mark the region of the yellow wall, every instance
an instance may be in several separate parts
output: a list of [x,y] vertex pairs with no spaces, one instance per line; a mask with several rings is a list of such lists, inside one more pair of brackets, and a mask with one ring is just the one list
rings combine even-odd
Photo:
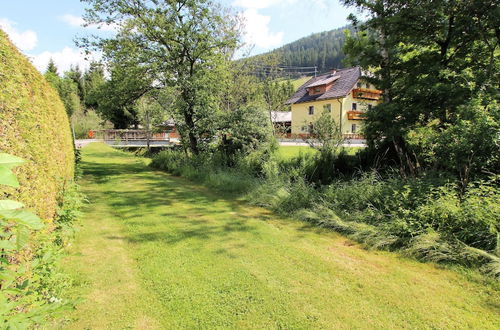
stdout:
[[[323,112],[323,106],[327,104],[331,104],[331,114],[337,123],[339,120],[340,104],[338,100],[334,99],[330,99],[332,100],[310,102],[304,103],[292,104],[291,108],[292,114],[292,134],[307,134],[308,130],[307,126],[311,123],[313,123],[320,117]],[[309,106],[315,106],[314,115],[309,115]],[[302,126],[306,126],[305,130],[302,130]]]
[[[294,104],[291,105],[292,117],[292,134],[307,134],[308,130],[307,126],[311,123],[315,122],[323,112],[323,106],[330,103],[332,108],[331,115],[338,124],[340,120],[340,103],[342,103],[342,117],[341,124],[343,134],[348,134],[352,133],[352,123],[357,125],[355,133],[359,134],[361,131],[363,120],[348,120],[347,111],[351,111],[353,102],[357,103],[357,111],[366,111],[368,108],[368,104],[377,105],[378,101],[373,100],[353,99],[351,91],[345,98],[318,101]],[[309,106],[315,106],[314,115],[309,115]],[[366,85],[363,81],[362,87],[366,89]],[[305,130],[301,129],[306,126]],[[370,88],[374,88],[372,85]]]

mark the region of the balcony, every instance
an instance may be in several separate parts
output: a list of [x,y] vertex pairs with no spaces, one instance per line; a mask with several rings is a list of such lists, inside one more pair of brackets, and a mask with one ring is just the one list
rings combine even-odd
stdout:
[[348,120],[361,120],[365,119],[364,116],[364,112],[360,111],[356,111],[352,110],[353,111],[347,111],[347,114]]
[[372,100],[379,100],[381,96],[382,92],[382,91],[374,89],[361,88],[357,88],[352,90],[353,96],[353,98],[363,99]]

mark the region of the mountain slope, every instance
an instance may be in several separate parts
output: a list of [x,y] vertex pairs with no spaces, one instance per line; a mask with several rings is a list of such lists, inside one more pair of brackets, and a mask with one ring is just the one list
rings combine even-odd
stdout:
[[[256,57],[280,54],[283,59],[281,63],[291,75],[313,75],[315,65],[317,68],[317,72],[321,73],[333,68],[344,68],[342,62],[345,56],[342,49],[345,41],[345,37],[344,30],[353,30],[351,25],[328,31],[316,33],[285,45],[270,52],[260,55],[254,56]],[[310,67],[300,69],[296,67]]]

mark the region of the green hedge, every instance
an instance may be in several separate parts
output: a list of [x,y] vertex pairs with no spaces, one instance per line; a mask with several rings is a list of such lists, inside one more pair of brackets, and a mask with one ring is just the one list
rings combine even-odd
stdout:
[[0,30],[0,151],[20,157],[27,160],[27,164],[16,169],[15,171],[21,185],[18,189],[7,189],[0,192],[0,200],[7,195],[11,198],[22,202],[44,219],[53,219],[56,213],[57,199],[66,184],[74,178],[74,151],[69,122],[64,106],[57,93],[34,67],[25,56],[21,54],[8,38],[4,32]]

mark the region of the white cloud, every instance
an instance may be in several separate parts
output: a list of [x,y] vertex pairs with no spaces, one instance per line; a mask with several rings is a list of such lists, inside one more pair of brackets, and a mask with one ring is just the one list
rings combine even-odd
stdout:
[[22,32],[18,31],[15,27],[16,23],[8,19],[4,18],[0,18],[0,28],[4,30],[9,36],[13,43],[19,48],[24,51],[28,51],[33,49],[36,47],[38,40],[36,32],[31,30],[27,30]]
[[[66,14],[59,17],[62,21],[74,27],[84,27],[85,21],[81,16],[77,16],[69,14]],[[115,24],[107,24],[101,23],[103,24],[91,24],[85,27],[87,28],[99,30],[104,31],[116,31],[119,25]]]
[[256,9],[248,9],[241,13],[243,18],[245,26],[244,39],[246,43],[258,46],[258,47],[267,48],[278,46],[282,43],[284,32],[278,32],[274,33],[269,30],[269,23],[272,17],[259,14]]
[[[39,71],[43,73],[46,69],[51,58],[54,61],[58,69],[59,73],[62,73],[69,70],[72,64],[73,66],[77,65],[83,70],[88,68],[89,64],[88,57],[78,49],[68,47],[64,47],[61,51],[56,52],[52,52],[46,51],[41,53],[37,55],[27,55],[31,60],[33,64]],[[92,55],[89,59],[97,60],[100,57],[97,55]]]

